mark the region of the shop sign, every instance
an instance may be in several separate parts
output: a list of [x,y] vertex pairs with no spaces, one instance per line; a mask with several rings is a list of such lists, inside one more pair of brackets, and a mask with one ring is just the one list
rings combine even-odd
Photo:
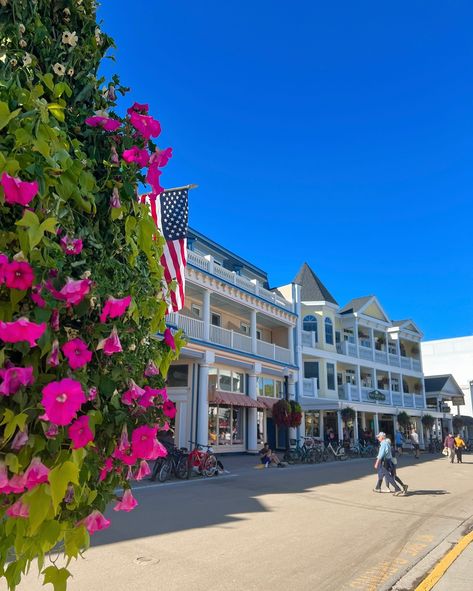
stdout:
[[378,390],[374,390],[374,391],[368,393],[368,398],[371,400],[375,400],[384,401],[387,399],[386,398],[385,394],[384,394]]

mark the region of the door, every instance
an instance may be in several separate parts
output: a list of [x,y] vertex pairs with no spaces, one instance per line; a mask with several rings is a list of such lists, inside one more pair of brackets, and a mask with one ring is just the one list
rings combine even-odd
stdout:
[[266,422],[266,426],[267,440],[268,444],[271,449],[276,449],[276,430],[274,422],[272,418],[268,417]]

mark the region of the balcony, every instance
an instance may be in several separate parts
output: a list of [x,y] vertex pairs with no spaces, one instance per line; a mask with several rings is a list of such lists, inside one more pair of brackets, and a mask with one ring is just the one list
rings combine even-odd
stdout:
[[383,406],[381,405],[411,408],[424,408],[424,402],[422,396],[409,393],[402,393],[390,390],[363,386],[359,387],[355,384],[347,384],[340,385],[338,389],[339,399],[346,401],[351,401],[368,403]]
[[276,294],[262,287],[257,280],[251,280],[239,275],[235,272],[229,270],[218,264],[216,264],[211,256],[203,256],[193,251],[187,250],[187,260],[189,264],[217,277],[257,296],[260,298],[292,312],[293,308],[292,304]]
[[[292,350],[260,340],[256,340],[256,351],[252,351],[252,338],[238,332],[211,325],[209,328],[209,342],[218,345],[234,350],[256,355],[283,363],[292,364]],[[185,334],[188,338],[205,341],[204,321],[171,312],[168,316],[168,323],[182,329]]]
[[[422,372],[420,360],[409,357],[399,356],[389,351],[382,351],[369,346],[370,341],[361,338],[358,347],[358,354],[356,345],[354,343],[347,341],[340,342],[336,344],[337,353],[348,356],[366,360],[373,361],[396,367],[400,367],[418,372]],[[318,345],[315,339],[315,333],[308,331],[302,331],[302,345],[316,349]]]
[[303,378],[303,398],[318,398],[318,382],[317,378]]

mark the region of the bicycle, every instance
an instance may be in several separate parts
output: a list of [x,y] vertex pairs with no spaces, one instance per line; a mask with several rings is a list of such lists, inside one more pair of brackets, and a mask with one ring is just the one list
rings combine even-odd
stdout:
[[310,437],[304,437],[299,440],[303,442],[301,446],[297,441],[296,447],[287,449],[283,457],[284,461],[291,463],[314,463],[321,460],[321,453],[316,447],[312,438]]
[[160,482],[166,481],[173,472],[178,479],[184,479],[188,478],[188,450],[185,448],[178,448],[174,446],[166,446],[168,452],[167,456],[156,461],[153,470],[150,480],[155,481],[156,477]]
[[347,459],[348,455],[346,454],[345,449],[342,442],[338,442],[336,450],[333,443],[329,442],[325,450],[328,455],[327,459],[333,459],[342,461]]
[[[188,475],[190,476],[193,470],[194,472],[205,477],[210,477],[215,475],[218,471],[218,464],[217,459],[210,445],[203,446],[195,442],[189,441],[190,444],[195,446],[188,456]],[[204,446],[206,449],[204,452]]]

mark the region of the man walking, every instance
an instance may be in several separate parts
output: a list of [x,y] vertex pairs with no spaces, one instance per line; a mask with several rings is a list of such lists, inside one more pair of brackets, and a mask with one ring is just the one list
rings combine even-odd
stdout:
[[384,432],[380,432],[376,437],[380,445],[378,454],[374,466],[378,473],[378,479],[376,487],[372,491],[380,494],[382,492],[381,488],[383,479],[385,479],[387,484],[392,486],[395,490],[394,495],[399,496],[406,494],[398,485],[392,476],[391,471],[393,467],[391,445],[386,439],[386,435]]
[[398,455],[402,455],[402,451],[403,451],[402,447],[404,442],[404,438],[403,435],[399,429],[397,429],[395,435],[395,447],[398,454]]
[[415,458],[419,460],[419,437],[416,431],[415,427],[411,430],[410,438],[414,448]]
[[446,448],[448,452],[448,453],[447,457],[450,458],[450,462],[452,463],[454,462],[455,452],[455,438],[454,438],[452,433],[448,433],[444,441],[444,448]]

